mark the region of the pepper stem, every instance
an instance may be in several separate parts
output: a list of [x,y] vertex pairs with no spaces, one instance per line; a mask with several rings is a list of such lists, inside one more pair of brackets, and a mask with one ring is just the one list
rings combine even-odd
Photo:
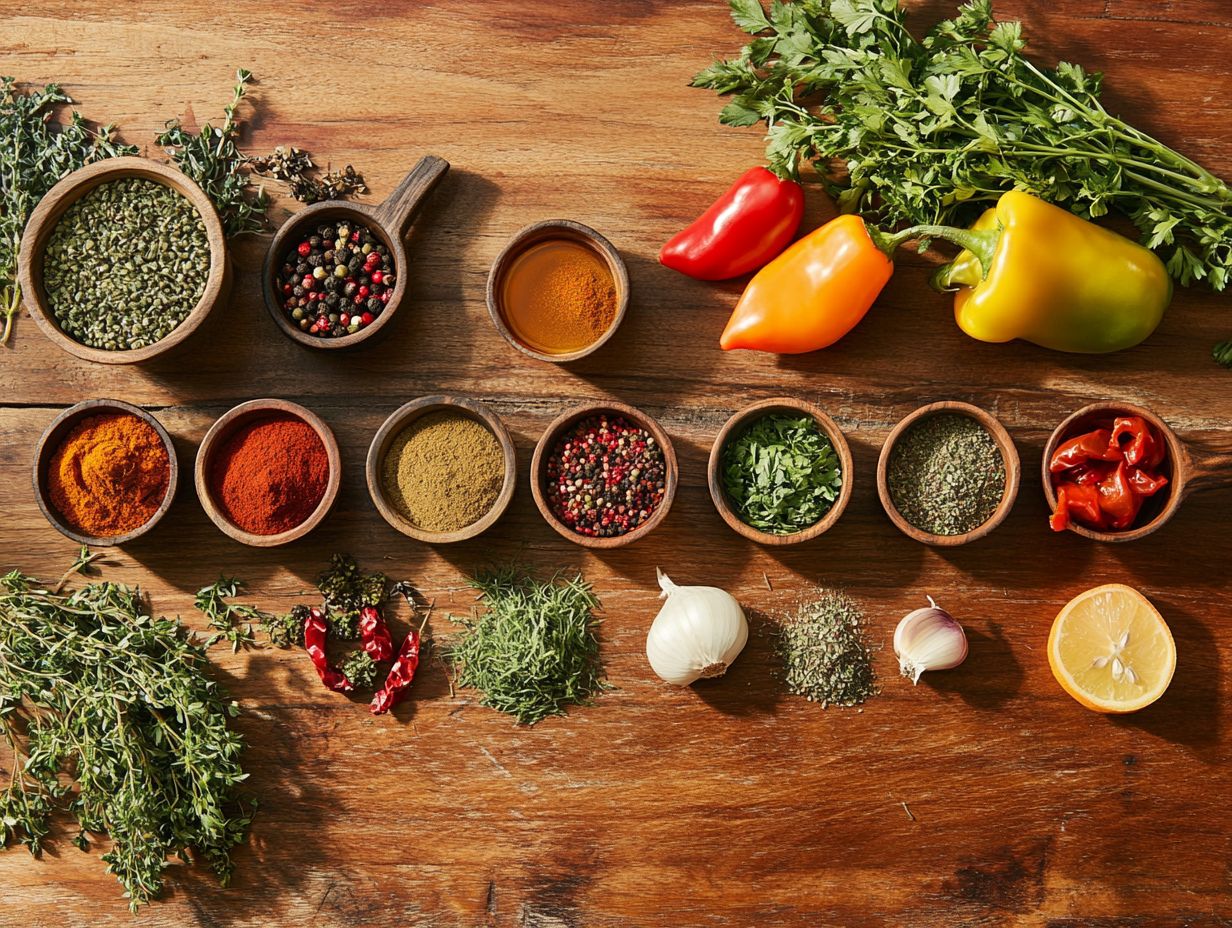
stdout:
[[933,287],[940,290],[954,289],[958,286],[975,286],[989,273],[1002,230],[1001,226],[985,230],[964,229],[955,227],[925,224],[920,224],[889,235],[869,230],[875,244],[889,255],[907,240],[925,238],[937,238],[953,243],[971,254],[976,261],[955,261],[943,266],[935,273],[930,282]]

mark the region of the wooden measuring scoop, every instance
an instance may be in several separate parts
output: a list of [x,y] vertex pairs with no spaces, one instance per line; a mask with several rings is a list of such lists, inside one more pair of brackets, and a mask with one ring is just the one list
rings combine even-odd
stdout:
[[1042,462],[1042,480],[1044,492],[1050,511],[1055,511],[1056,501],[1049,464],[1057,448],[1063,441],[1102,426],[1107,427],[1111,418],[1127,415],[1142,417],[1162,435],[1167,445],[1167,456],[1161,469],[1170,484],[1145,502],[1139,518],[1141,524],[1125,531],[1102,531],[1089,528],[1071,520],[1068,529],[1082,536],[1101,542],[1124,542],[1136,540],[1151,534],[1172,518],[1183,500],[1191,493],[1228,487],[1232,487],[1232,441],[1225,440],[1219,447],[1188,447],[1161,418],[1144,407],[1122,402],[1102,402],[1086,406],[1066,418],[1053,432],[1044,450]]
[[[274,236],[263,265],[263,292],[267,309],[281,331],[298,344],[317,349],[340,349],[352,347],[372,337],[389,323],[400,306],[406,293],[410,270],[404,240],[427,195],[443,178],[449,169],[449,162],[428,154],[417,163],[385,201],[375,207],[336,200],[323,201],[306,207],[287,220]],[[393,262],[396,281],[392,295],[385,307],[372,323],[354,333],[338,337],[319,337],[303,331],[288,318],[276,286],[276,273],[292,244],[305,235],[314,224],[331,219],[348,219],[365,226],[377,235],[388,249]]]

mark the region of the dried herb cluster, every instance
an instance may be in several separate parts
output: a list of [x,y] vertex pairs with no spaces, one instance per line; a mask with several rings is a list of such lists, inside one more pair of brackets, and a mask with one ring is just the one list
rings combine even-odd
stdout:
[[15,571],[0,579],[0,728],[14,755],[11,784],[0,797],[0,844],[18,840],[38,855],[54,811],[65,807],[80,825],[74,842],[85,850],[91,833],[109,835],[113,846],[102,857],[121,884],[133,910],[159,894],[169,856],[205,859],[225,886],[233,872],[230,850],[243,841],[255,807],[240,800],[236,788],[246,777],[238,760],[245,744],[228,723],[239,711],[210,675],[204,646],[191,640],[176,620],[150,616],[137,590],[110,583],[92,584],[64,597],[40,588],[38,582]]
[[858,605],[847,595],[837,591],[823,591],[817,598],[801,603],[795,612],[785,620],[779,632],[778,651],[783,664],[786,686],[790,692],[827,707],[831,705],[851,707],[861,704],[877,693],[875,676],[864,630],[865,619]]
[[274,179],[287,185],[291,194],[296,200],[309,204],[328,199],[338,199],[369,192],[363,177],[349,163],[342,171],[327,169],[322,173],[313,162],[307,152],[294,147],[277,146],[268,156],[248,158],[248,163],[257,175]]

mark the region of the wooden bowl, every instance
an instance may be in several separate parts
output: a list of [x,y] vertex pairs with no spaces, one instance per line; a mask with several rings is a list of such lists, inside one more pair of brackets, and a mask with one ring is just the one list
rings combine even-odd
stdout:
[[[300,345],[321,350],[336,350],[354,347],[367,340],[386,327],[403,302],[410,270],[404,240],[427,196],[447,174],[450,164],[441,158],[429,155],[421,158],[385,201],[375,207],[336,200],[323,201],[307,206],[285,222],[276,233],[267,251],[262,272],[264,302],[272,319],[283,334]],[[392,295],[379,316],[370,324],[354,333],[339,337],[317,337],[301,330],[288,318],[281,304],[281,295],[276,288],[276,274],[291,243],[301,236],[306,228],[322,221],[342,218],[367,226],[388,248],[395,269],[396,281]]]
[[[531,465],[531,485],[534,501],[544,519],[560,535],[577,544],[594,549],[612,549],[632,543],[653,531],[666,517],[676,495],[678,476],[677,459],[669,436],[654,419],[634,407],[615,401],[579,405],[563,413],[551,422],[536,446]],[[579,534],[563,523],[552,513],[543,489],[544,476],[549,455],[562,434],[579,420],[600,413],[617,414],[650,433],[663,452],[665,468],[664,496],[659,506],[641,525],[624,535],[599,538]]]
[[[507,342],[528,356],[553,363],[566,363],[580,359],[596,351],[612,337],[622,322],[628,310],[630,286],[627,268],[623,259],[613,245],[603,236],[593,229],[580,223],[563,219],[554,219],[534,223],[523,228],[513,236],[494,261],[489,274],[486,293],[487,308],[494,325]],[[616,313],[607,331],[592,343],[574,352],[555,354],[541,352],[523,343],[512,330],[505,317],[501,294],[505,275],[517,257],[530,247],[543,240],[563,239],[581,243],[594,250],[605,260],[612,275],[616,290],[617,302]]]
[[[192,334],[230,290],[231,273],[222,224],[212,202],[196,183],[177,169],[142,157],[129,156],[109,159],[80,168],[59,181],[41,200],[31,215],[22,237],[19,255],[18,273],[24,304],[47,337],[69,353],[89,361],[107,364],[130,364],[148,361],[175,348]],[[145,178],[171,187],[189,200],[204,221],[210,254],[210,267],[202,297],[182,323],[163,339],[151,345],[136,349],[112,351],[83,345],[62,330],[47,302],[43,281],[43,259],[46,246],[60,218],[69,207],[89,191],[105,183],[132,177]]]
[[1056,494],[1052,485],[1049,463],[1058,446],[1064,441],[1096,427],[1096,422],[1122,415],[1140,416],[1157,429],[1165,440],[1168,449],[1162,472],[1169,478],[1169,485],[1146,501],[1140,516],[1143,523],[1125,531],[1098,531],[1071,521],[1068,527],[1071,532],[1096,541],[1117,543],[1137,540],[1155,532],[1174,516],[1182,501],[1191,493],[1232,486],[1232,447],[1212,448],[1192,448],[1186,445],[1162,419],[1145,407],[1123,402],[1102,402],[1086,406],[1069,416],[1054,429],[1044,450],[1041,465],[1042,485],[1050,512],[1056,509]]
[[[882,448],[878,462],[877,477],[878,493],[884,510],[896,527],[906,535],[925,544],[943,547],[954,547],[982,539],[1002,523],[1014,505],[1019,489],[1021,477],[1021,462],[1012,438],[998,419],[976,406],[958,401],[943,401],[920,407],[901,420],[891,432]],[[988,520],[973,530],[959,535],[939,535],[924,531],[909,523],[898,511],[894,504],[888,485],[888,465],[893,448],[901,436],[913,425],[924,418],[944,412],[960,413],[974,419],[988,431],[996,443],[1005,464],[1006,481],[1002,499]]]
[[[122,401],[110,399],[95,399],[81,402],[61,412],[44,431],[36,447],[33,469],[33,483],[37,504],[49,523],[64,535],[77,543],[94,547],[121,546],[146,534],[161,520],[172,504],[178,485],[178,461],[174,445],[167,431],[154,416],[139,407]],[[166,493],[160,505],[145,524],[123,535],[104,537],[84,534],[70,527],[51,503],[47,478],[50,460],[68,433],[84,418],[107,412],[122,412],[136,416],[150,425],[158,435],[168,455],[169,478]]]
[[[708,465],[708,482],[711,498],[720,515],[730,528],[745,538],[760,544],[775,546],[796,544],[814,539],[830,529],[840,518],[852,495],[854,468],[849,445],[836,422],[816,405],[792,398],[782,397],[758,402],[739,410],[722,427],[711,449]],[[813,418],[832,444],[840,464],[842,481],[838,497],[823,517],[813,525],[791,534],[775,534],[762,531],[743,522],[732,508],[723,485],[723,452],[728,442],[756,420],[771,414],[805,415]]]
[[[366,476],[369,493],[380,515],[396,530],[416,540],[431,544],[453,543],[475,537],[490,528],[505,512],[514,494],[517,470],[515,446],[508,430],[496,414],[480,402],[456,395],[434,395],[417,399],[402,406],[387,418],[375,435],[369,448],[366,465]],[[433,532],[418,527],[399,512],[387,496],[382,479],[383,465],[391,444],[403,430],[424,415],[448,410],[463,414],[483,424],[500,443],[504,459],[504,476],[501,491],[492,506],[484,516],[469,525],[451,532]]]
[[[195,488],[203,509],[219,529],[232,538],[246,545],[257,547],[274,547],[289,543],[306,535],[319,525],[328,513],[336,498],[339,487],[341,472],[339,447],[332,431],[326,423],[315,414],[301,405],[281,399],[265,398],[248,401],[235,406],[218,419],[208,430],[199,447],[195,463]],[[209,474],[215,452],[237,428],[255,420],[281,414],[295,416],[310,425],[323,442],[328,459],[329,475],[324,495],[313,513],[303,522],[287,531],[270,535],[253,534],[240,528],[224,515],[213,499],[210,487]]]

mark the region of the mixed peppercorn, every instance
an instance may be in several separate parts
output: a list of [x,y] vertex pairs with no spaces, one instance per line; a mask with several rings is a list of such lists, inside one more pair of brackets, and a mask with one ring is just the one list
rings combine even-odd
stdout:
[[662,502],[666,484],[666,467],[663,451],[650,433],[621,416],[603,414],[583,418],[564,433],[552,449],[546,465],[545,492],[551,512],[564,524],[579,534],[594,537],[613,537],[627,534],[646,521]]
[[381,314],[391,298],[396,282],[395,269],[387,246],[368,228],[348,220],[336,220],[319,225],[287,252],[276,280],[284,311],[292,323],[306,333],[320,337],[340,337],[355,333],[372,324]]

